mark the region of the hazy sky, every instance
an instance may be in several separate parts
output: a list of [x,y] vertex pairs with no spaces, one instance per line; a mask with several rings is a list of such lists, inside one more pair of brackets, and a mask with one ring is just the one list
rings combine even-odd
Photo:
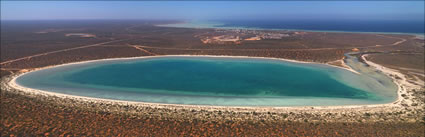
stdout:
[[407,20],[424,20],[424,1],[410,1],[400,2],[396,1],[388,2],[352,1],[343,2],[329,1],[318,1],[314,2],[310,1],[299,2],[291,1],[277,1],[261,2],[257,1],[245,2],[230,1],[226,2],[222,1],[219,2],[207,1],[202,2],[196,1],[152,2],[148,1],[92,1],[88,2],[80,1],[24,1],[18,2],[6,1],[1,1],[1,20],[40,20],[71,19],[174,19],[197,20],[220,19],[322,19],[358,19],[369,20],[373,19],[386,20],[392,20],[396,19]]

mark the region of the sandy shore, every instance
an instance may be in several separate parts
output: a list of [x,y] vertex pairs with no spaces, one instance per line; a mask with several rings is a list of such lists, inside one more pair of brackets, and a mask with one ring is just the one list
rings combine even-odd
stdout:
[[396,70],[388,68],[385,67],[370,61],[365,58],[369,55],[367,54],[364,55],[362,55],[361,58],[369,65],[373,67],[387,75],[393,79],[394,83],[396,83],[398,87],[398,98],[393,104],[403,103],[407,103],[412,104],[412,101],[408,99],[404,99],[406,98],[401,96],[403,95],[410,95],[411,98],[412,96],[407,92],[415,89],[419,89],[422,88],[422,87],[408,82],[405,75],[401,73]]
[[[27,88],[19,85],[15,82],[16,78],[26,73],[56,66],[50,66],[16,74],[2,80],[2,87],[8,91],[16,91],[29,96],[38,97],[50,97],[79,102],[79,104],[94,104],[118,107],[115,109],[108,109],[108,111],[114,111],[120,113],[123,111],[120,107],[125,107],[132,106],[134,110],[148,108],[174,110],[180,112],[185,112],[184,116],[196,114],[187,114],[186,109],[187,110],[204,111],[210,113],[214,113],[218,111],[224,111],[229,114],[247,112],[282,114],[293,114],[294,116],[284,117],[284,119],[298,121],[298,120],[309,119],[332,121],[348,121],[355,122],[365,119],[364,114],[378,114],[372,117],[372,121],[379,121],[394,117],[394,115],[385,115],[388,113],[399,113],[401,114],[394,118],[401,118],[404,120],[415,122],[420,120],[422,116],[418,116],[417,112],[423,112],[424,103],[417,100],[412,90],[418,90],[422,87],[408,83],[404,75],[394,70],[387,68],[366,60],[364,56],[361,57],[371,66],[381,71],[392,78],[399,88],[398,93],[398,99],[391,103],[385,104],[363,105],[328,106],[318,106],[288,107],[252,107],[220,106],[191,105],[171,104],[165,104],[141,102],[124,101],[105,99],[77,96],[57,93],[33,89]],[[313,63],[284,59],[260,57],[251,57],[254,58],[275,59],[299,63]],[[115,58],[111,59],[100,59],[103,60],[136,59],[143,58],[152,58],[150,57]],[[91,61],[87,61],[58,65],[58,66],[83,63],[87,63],[100,60],[93,60]],[[205,56],[208,57],[223,57],[246,58],[246,56]],[[347,115],[353,115],[353,118],[349,119],[343,118],[339,118]],[[138,111],[133,111],[126,109],[128,113],[138,113]],[[316,118],[309,116],[308,118],[302,115],[311,115],[316,116]],[[202,117],[206,115],[197,115],[192,117]],[[411,117],[411,113],[416,114],[416,117]],[[339,67],[338,68],[346,69],[353,72],[353,70],[345,68]],[[191,55],[177,55],[180,56],[193,56]],[[318,65],[323,63],[314,63]],[[176,56],[174,55],[165,55],[168,56]],[[398,119],[392,119],[396,121]]]

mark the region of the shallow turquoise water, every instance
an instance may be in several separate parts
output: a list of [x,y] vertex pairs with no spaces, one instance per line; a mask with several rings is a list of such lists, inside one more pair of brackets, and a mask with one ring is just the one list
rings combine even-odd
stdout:
[[[225,29],[237,29],[260,30],[278,30],[299,31],[322,32],[332,32],[355,33],[362,33],[395,34],[401,34],[414,35],[418,37],[423,39],[425,35],[423,31],[423,22],[390,22],[386,21],[382,22],[365,22],[361,23],[352,21],[348,22],[342,21],[343,22],[327,21],[282,21],[243,21],[238,21],[191,21],[183,23],[157,25],[164,27],[191,28],[202,28]],[[398,27],[400,26],[410,26],[408,27]],[[408,24],[402,25],[404,23]]]
[[96,62],[61,66],[25,74],[17,79],[17,83],[23,86],[38,89],[67,94],[112,99],[162,103],[185,104],[218,105],[253,106],[294,106],[366,104],[382,103],[389,102],[395,99],[395,89],[391,82],[366,76],[358,75],[346,70],[318,64],[302,64],[270,59],[194,57],[173,56],[169,57],[160,57],[136,59],[98,61]]

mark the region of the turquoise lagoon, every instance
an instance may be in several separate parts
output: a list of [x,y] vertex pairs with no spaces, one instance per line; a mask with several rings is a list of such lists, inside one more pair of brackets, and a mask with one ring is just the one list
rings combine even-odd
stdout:
[[162,56],[158,57],[104,60],[64,65],[40,70],[24,74],[16,79],[16,83],[24,87],[59,93],[81,96],[99,98],[130,101],[175,104],[234,106],[307,106],[377,104],[393,102],[397,96],[397,86],[385,75],[360,63],[354,58],[347,58],[347,63],[360,74],[354,73],[350,71],[322,64],[290,62],[276,59],[256,58],[247,58],[195,56]]

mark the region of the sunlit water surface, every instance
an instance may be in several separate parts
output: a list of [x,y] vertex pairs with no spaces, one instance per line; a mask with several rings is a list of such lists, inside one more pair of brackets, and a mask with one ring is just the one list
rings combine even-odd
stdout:
[[356,58],[347,55],[346,63],[362,74],[357,74],[346,70],[321,64],[296,63],[273,59],[247,58],[171,56],[133,59],[106,60],[55,67],[28,73],[17,78],[16,82],[21,86],[53,92],[82,96],[109,99],[133,101],[162,103],[204,105],[237,106],[313,106],[336,105],[373,104],[387,103],[395,100],[397,87],[388,77],[379,72],[358,62]]

